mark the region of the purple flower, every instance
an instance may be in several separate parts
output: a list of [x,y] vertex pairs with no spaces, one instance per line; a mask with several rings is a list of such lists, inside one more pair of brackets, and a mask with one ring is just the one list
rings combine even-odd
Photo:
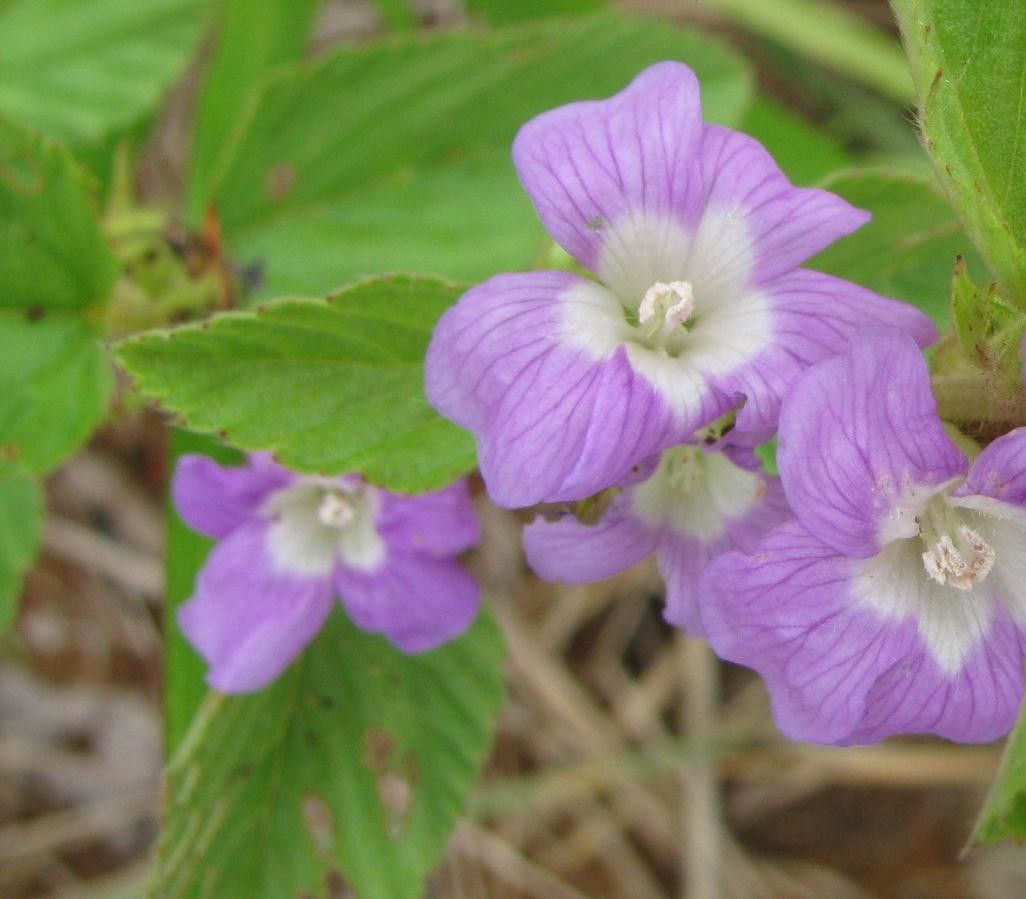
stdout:
[[868,215],[826,191],[794,188],[756,140],[702,120],[697,79],[686,65],[665,61],[646,70],[623,92],[605,101],[575,103],[543,114],[523,126],[512,148],[519,175],[551,236],[602,283],[561,270],[499,275],[470,290],[439,322],[426,361],[426,395],[441,413],[472,432],[478,440],[480,467],[492,498],[505,507],[582,499],[618,482],[639,461],[683,442],[745,399],[736,419],[739,432],[775,428],[781,396],[798,371],[839,351],[858,327],[872,323],[899,326],[925,345],[935,339],[935,329],[923,313],[844,281],[797,266],[867,220]]
[[797,520],[773,530],[750,556],[732,552],[711,562],[702,578],[703,618],[711,644],[721,656],[759,670],[767,682],[778,726],[792,737],[839,744],[867,743],[898,733],[931,733],[961,741],[987,741],[1003,735],[1013,724],[1023,692],[1026,597],[1026,429],[1015,430],[990,444],[971,465],[948,437],[938,417],[924,360],[912,339],[896,331],[873,328],[858,336],[845,354],[815,366],[793,385],[782,409],[778,457],[784,489]]
[[750,550],[773,527],[787,519],[790,514],[778,479],[758,472],[758,462],[750,451],[708,452],[697,446],[680,446],[664,451],[649,478],[618,493],[597,525],[585,525],[570,515],[556,522],[536,521],[525,528],[525,547],[529,564],[546,580],[585,583],[605,578],[627,569],[655,551],[667,587],[665,617],[672,624],[685,628],[692,635],[703,634],[698,601],[698,580],[704,565],[715,555],[737,547]]
[[357,475],[330,478],[298,475],[274,463],[266,454],[255,454],[241,467],[226,468],[199,454],[182,457],[171,486],[174,503],[188,526],[218,540],[198,578],[193,596],[179,610],[179,622],[187,638],[210,665],[208,683],[224,692],[246,692],[261,688],[277,677],[318,633],[339,596],[350,618],[362,629],[383,634],[402,651],[412,653],[430,649],[463,633],[478,612],[480,588],[460,566],[454,557],[479,542],[479,527],[464,480],[438,491],[409,497],[370,487]]

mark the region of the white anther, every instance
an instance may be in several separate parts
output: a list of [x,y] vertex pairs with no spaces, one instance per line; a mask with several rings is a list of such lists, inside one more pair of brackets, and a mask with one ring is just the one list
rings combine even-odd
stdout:
[[356,510],[352,502],[344,496],[333,490],[324,492],[317,511],[318,520],[325,526],[336,528],[343,528],[351,524],[356,516]]
[[962,590],[970,590],[977,583],[985,579],[993,566],[996,555],[995,551],[982,537],[979,533],[962,523],[958,529],[961,547],[956,546],[950,535],[945,534],[928,550],[922,554],[924,567],[928,575],[937,582]]
[[674,281],[669,283],[656,282],[646,291],[638,310],[638,319],[640,324],[646,324],[660,316],[664,319],[659,323],[673,329],[687,322],[694,312],[695,306],[693,291],[689,281]]

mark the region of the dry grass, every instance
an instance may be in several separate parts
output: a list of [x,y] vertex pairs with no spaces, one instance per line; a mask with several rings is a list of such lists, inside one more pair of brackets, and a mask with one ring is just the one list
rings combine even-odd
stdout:
[[[1014,851],[988,850],[957,860],[973,815],[997,760],[998,747],[966,747],[925,740],[896,740],[877,747],[838,750],[784,741],[771,724],[762,685],[745,671],[716,663],[700,642],[687,640],[662,624],[659,580],[650,564],[588,588],[541,584],[522,564],[515,516],[483,505],[487,539],[474,561],[506,634],[508,696],[487,770],[427,895],[449,899],[669,899],[673,897],[1005,897],[1026,894],[1026,858]],[[159,619],[161,432],[151,419],[134,419],[107,433],[51,480],[44,557],[27,583],[18,644],[9,641],[0,657],[0,890],[2,896],[126,896],[140,883],[156,826],[161,666]]]

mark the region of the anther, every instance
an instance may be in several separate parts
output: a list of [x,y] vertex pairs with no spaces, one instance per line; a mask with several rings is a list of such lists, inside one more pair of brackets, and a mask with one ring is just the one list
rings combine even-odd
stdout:
[[924,567],[928,575],[937,582],[965,591],[970,590],[977,583],[985,579],[993,566],[996,554],[994,549],[982,537],[978,532],[961,523],[958,528],[959,546],[955,544],[950,535],[944,533],[922,556]]
[[657,325],[657,330],[665,327],[673,330],[688,321],[694,312],[695,306],[693,291],[689,281],[675,281],[668,283],[656,282],[646,291],[638,310],[638,323],[644,325],[654,321]]
[[318,520],[325,526],[337,528],[344,528],[353,522],[356,516],[356,510],[351,501],[337,491],[330,490],[323,493],[317,512]]

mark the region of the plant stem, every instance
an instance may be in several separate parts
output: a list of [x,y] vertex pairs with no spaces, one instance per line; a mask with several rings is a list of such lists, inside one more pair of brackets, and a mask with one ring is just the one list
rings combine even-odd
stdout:
[[719,692],[717,660],[704,640],[679,635],[677,648],[681,669],[682,683],[680,721],[688,736],[700,749],[696,756],[681,765],[683,834],[685,842],[682,858],[682,896],[688,899],[718,899],[722,894],[723,827],[717,759],[714,754],[713,741],[715,737]]

